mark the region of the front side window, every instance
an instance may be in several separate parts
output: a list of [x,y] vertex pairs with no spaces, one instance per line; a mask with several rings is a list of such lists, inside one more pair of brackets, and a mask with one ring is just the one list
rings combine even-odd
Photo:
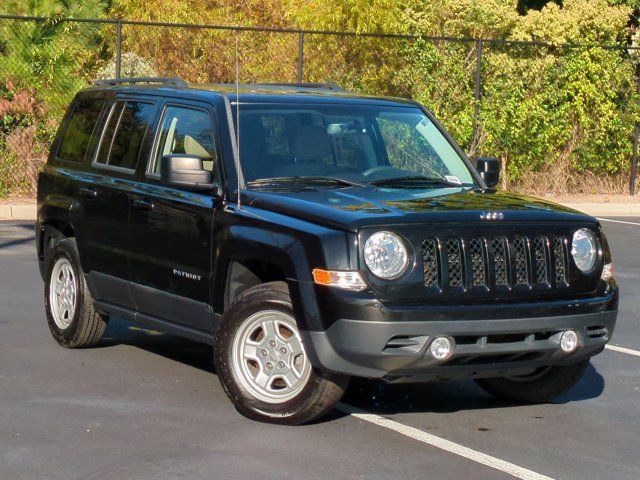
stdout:
[[105,102],[104,100],[94,99],[88,99],[77,102],[66,126],[56,156],[60,159],[67,161],[78,162],[83,162],[86,153],[99,117]]
[[264,180],[300,177],[332,177],[362,184],[387,184],[401,188],[418,184],[462,186],[474,186],[474,179],[469,169],[455,148],[432,121],[417,107],[407,107],[360,105],[315,105],[301,104],[245,105],[240,108],[240,156],[244,177],[249,183]]
[[156,174],[161,174],[161,160],[164,155],[173,154],[186,154],[202,157],[204,169],[215,172],[216,152],[213,127],[211,117],[207,111],[188,107],[176,106],[170,106],[165,109],[161,120],[155,159],[151,171]]
[[118,101],[113,105],[104,131],[96,160],[97,163],[131,170],[135,170],[146,133],[152,120],[155,106],[151,103],[130,101]]

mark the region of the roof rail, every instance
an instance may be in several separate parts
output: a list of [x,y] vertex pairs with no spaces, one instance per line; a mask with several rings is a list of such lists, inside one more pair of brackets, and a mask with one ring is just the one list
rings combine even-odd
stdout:
[[345,91],[344,88],[334,83],[260,83],[255,86],[278,87],[288,87],[306,89],[331,90],[329,91]]
[[176,77],[172,78],[158,77],[129,77],[127,78],[105,79],[94,80],[94,85],[99,86],[114,86],[126,84],[151,83],[158,83],[167,86],[171,86],[179,88],[185,88],[188,86],[186,82],[180,78]]

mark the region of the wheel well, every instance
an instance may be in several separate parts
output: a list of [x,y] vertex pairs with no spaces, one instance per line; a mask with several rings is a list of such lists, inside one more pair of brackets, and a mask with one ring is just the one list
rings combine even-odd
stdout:
[[232,261],[229,266],[228,271],[224,299],[224,310],[230,305],[236,297],[246,290],[260,284],[275,281],[285,281],[286,278],[281,268],[272,263],[257,259],[249,261]]
[[44,261],[48,258],[48,254],[58,242],[65,238],[75,237],[75,233],[72,227],[68,224],[60,222],[47,222],[42,225],[40,233],[40,249],[39,253],[40,259]]

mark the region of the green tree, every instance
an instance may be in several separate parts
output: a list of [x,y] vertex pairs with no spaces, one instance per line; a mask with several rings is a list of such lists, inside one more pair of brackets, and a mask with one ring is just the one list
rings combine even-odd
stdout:
[[65,107],[69,100],[81,86],[85,84],[88,74],[88,67],[96,62],[103,51],[100,27],[85,23],[65,22],[64,18],[96,18],[101,16],[109,6],[105,0],[33,0],[21,1],[11,0],[5,6],[7,13],[47,17],[47,20],[38,22],[7,21],[1,22],[0,69],[5,79],[12,81],[14,88],[35,91],[41,100],[58,112]]

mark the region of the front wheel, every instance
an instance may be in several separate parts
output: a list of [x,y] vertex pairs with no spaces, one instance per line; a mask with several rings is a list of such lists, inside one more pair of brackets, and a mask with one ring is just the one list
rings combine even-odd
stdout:
[[327,413],[342,396],[347,384],[348,378],[314,369],[309,360],[293,313],[287,287],[283,282],[273,282],[254,287],[241,294],[224,314],[214,347],[214,362],[223,388],[239,412],[251,419],[272,423],[295,425],[308,422]]
[[500,399],[512,402],[529,404],[548,403],[567,392],[577,384],[582,377],[589,363],[589,358],[569,365],[541,367],[529,375],[513,377],[505,377],[482,379],[475,380],[477,384],[488,393]]

